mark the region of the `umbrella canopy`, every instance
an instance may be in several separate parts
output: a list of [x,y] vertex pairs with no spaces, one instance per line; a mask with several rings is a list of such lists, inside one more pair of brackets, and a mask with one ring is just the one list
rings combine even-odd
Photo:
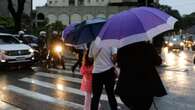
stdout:
[[76,24],[71,24],[65,28],[62,35],[65,40],[67,36],[68,38],[68,34],[76,28],[74,27],[78,24],[74,23]]
[[161,33],[170,30],[174,28],[174,25],[177,20],[167,14],[166,13],[154,8],[144,7],[138,7],[140,8],[135,8],[124,11],[115,15],[108,20],[100,32],[96,40],[96,44],[103,46],[115,46],[119,48],[124,46],[130,44],[137,42],[149,40]]
[[64,39],[66,43],[71,43],[69,44],[77,45],[91,42],[91,41],[95,40],[96,37],[99,33],[104,24],[105,24],[106,20],[99,18],[95,18],[97,19],[86,20],[82,22],[79,24],[73,25],[69,27],[69,30],[68,28],[66,32],[64,29]]

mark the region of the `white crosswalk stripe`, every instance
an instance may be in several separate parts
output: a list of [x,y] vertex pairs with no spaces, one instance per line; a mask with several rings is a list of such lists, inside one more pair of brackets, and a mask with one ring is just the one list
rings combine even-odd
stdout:
[[[38,85],[44,87],[53,89],[62,90],[63,91],[72,93],[84,96],[83,92],[77,89],[69,87],[59,84],[56,85],[42,81],[37,80],[32,78],[23,78],[19,80],[22,81]],[[106,95],[102,95],[101,98],[101,100],[108,101],[108,100]],[[122,104],[121,100],[119,99],[121,98],[116,97],[118,103]]]
[[4,102],[3,103],[0,99],[0,110],[23,110],[21,109],[20,109],[14,106]]
[[25,96],[30,97],[34,99],[48,102],[55,104],[57,104],[63,106],[71,107],[75,109],[76,110],[81,110],[83,109],[83,105],[78,104],[67,101],[62,100],[54,98],[54,97],[49,96],[35,92],[31,91],[21,88],[18,87],[13,85],[9,85],[6,89],[11,91]]
[[70,77],[61,75],[48,73],[42,72],[39,72],[35,73],[35,75],[40,76],[51,78],[55,78],[53,79],[57,78],[63,80],[74,82],[79,83],[81,83],[81,79],[75,78]]

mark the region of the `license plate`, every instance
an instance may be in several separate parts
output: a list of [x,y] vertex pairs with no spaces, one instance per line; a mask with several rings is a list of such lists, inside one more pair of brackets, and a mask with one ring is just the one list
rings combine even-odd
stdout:
[[23,57],[18,57],[16,58],[17,62],[19,60],[25,60],[25,58]]

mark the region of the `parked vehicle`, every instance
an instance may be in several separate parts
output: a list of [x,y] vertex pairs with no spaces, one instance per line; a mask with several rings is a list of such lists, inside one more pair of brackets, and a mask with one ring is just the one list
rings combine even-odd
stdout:
[[[25,45],[26,44],[30,46],[32,49],[33,47],[35,59],[37,62],[39,59],[39,53],[38,49],[39,51],[38,43],[38,39],[39,41],[38,37],[37,37],[33,35],[30,35],[26,34],[23,36],[23,40],[25,40]],[[19,35],[17,34],[13,36],[17,38],[19,39]],[[23,42],[24,44],[24,41],[20,40]]]
[[[29,35],[25,34],[24,37],[25,42],[27,42],[27,45],[31,46],[32,48],[38,50],[38,39],[39,41],[38,37],[37,37],[33,35]],[[14,38],[15,36],[18,40],[19,38],[19,36],[18,35],[14,35]]]
[[29,46],[25,44],[23,44],[16,38],[12,36],[14,35],[8,34],[0,33],[0,65],[2,66],[11,65],[20,66],[31,67],[34,62],[34,50]]

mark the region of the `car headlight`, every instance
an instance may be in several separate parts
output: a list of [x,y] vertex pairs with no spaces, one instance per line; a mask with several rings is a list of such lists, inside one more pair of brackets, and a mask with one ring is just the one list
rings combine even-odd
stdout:
[[0,50],[0,54],[6,55],[6,51],[2,50]]
[[180,42],[180,46],[184,46],[184,43],[182,42]]
[[169,46],[173,46],[173,43],[169,43]]
[[33,48],[29,49],[29,52],[33,53],[35,51],[32,49]]
[[6,56],[5,58],[6,54],[6,51],[2,50],[0,50],[0,62],[4,63],[5,61],[6,63]]
[[5,51],[4,50],[0,50],[1,55],[2,54],[5,54]]
[[59,52],[57,53],[62,52],[62,47],[60,46],[56,46],[55,48],[55,52]]

